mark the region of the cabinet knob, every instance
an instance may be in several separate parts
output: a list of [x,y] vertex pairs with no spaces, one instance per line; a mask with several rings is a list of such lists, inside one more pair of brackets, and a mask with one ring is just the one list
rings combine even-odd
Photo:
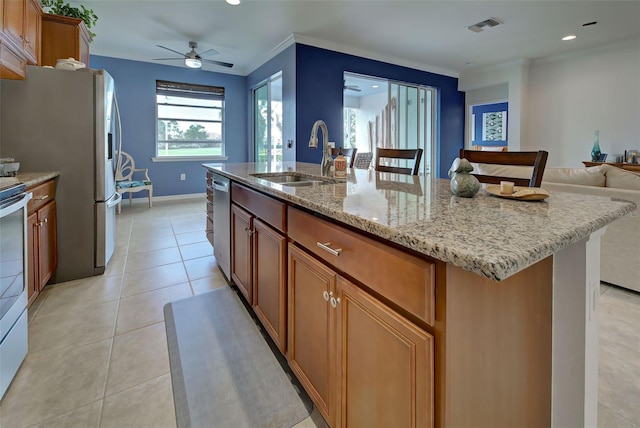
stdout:
[[330,297],[330,295],[325,289],[322,294],[325,301],[329,301]]
[[244,229],[245,231],[248,235],[252,235],[253,233],[253,231],[249,228],[247,227]]
[[341,303],[341,299],[339,298],[331,297],[330,302],[331,306],[334,308],[335,308],[338,306],[336,305]]

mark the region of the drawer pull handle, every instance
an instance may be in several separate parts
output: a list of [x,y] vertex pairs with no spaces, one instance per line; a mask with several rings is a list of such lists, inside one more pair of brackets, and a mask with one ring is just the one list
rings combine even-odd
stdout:
[[339,298],[331,297],[330,302],[331,306],[334,308],[335,308],[338,306],[336,305],[341,303],[341,299]]
[[329,293],[325,290],[322,294],[325,301],[329,301],[330,297]]
[[317,242],[317,246],[332,254],[336,256],[339,256],[343,249],[339,248],[334,249],[329,246],[331,246],[331,242],[325,243]]
[[42,200],[46,200],[49,196],[48,194],[43,196],[42,196],[34,198],[34,199],[42,201]]

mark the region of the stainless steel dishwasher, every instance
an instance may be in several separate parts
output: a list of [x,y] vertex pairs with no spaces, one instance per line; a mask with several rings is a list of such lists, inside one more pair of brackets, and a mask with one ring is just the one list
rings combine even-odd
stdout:
[[214,191],[213,205],[214,209],[213,222],[214,233],[213,238],[214,254],[216,258],[218,265],[229,280],[231,278],[230,267],[231,248],[230,235],[230,207],[231,203],[230,196],[230,180],[223,176],[212,172],[212,184]]

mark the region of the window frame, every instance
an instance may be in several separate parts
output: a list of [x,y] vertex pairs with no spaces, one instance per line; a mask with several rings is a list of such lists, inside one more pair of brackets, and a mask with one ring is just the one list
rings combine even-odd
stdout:
[[[192,161],[213,160],[227,160],[226,152],[225,131],[225,113],[226,107],[224,93],[226,88],[209,85],[204,85],[156,80],[155,101],[155,120],[154,155],[152,162]],[[158,139],[158,129],[160,120],[174,120],[186,122],[201,123],[220,123],[221,135],[220,141],[222,149],[222,155],[213,154],[209,155],[183,155],[163,156],[159,155],[158,145],[164,141]],[[220,119],[203,120],[191,119],[174,119],[167,117],[159,117],[160,106],[169,106],[173,105],[177,107],[200,108],[216,110],[220,110]],[[202,106],[187,104],[161,103],[157,100],[159,95],[175,96],[176,97],[209,100],[217,100],[221,102],[220,106]],[[198,142],[198,140],[193,140],[193,142]],[[216,142],[219,140],[212,140]]]

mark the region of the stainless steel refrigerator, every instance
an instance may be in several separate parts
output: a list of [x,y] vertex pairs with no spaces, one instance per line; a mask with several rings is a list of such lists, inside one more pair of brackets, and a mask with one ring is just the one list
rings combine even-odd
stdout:
[[103,273],[113,253],[115,245],[115,210],[121,196],[115,191],[115,174],[120,128],[113,78],[104,70],[84,70],[72,71],[29,66],[24,81],[0,80],[0,156],[13,158],[20,163],[20,171],[29,172],[59,171],[56,194],[57,214],[58,267],[52,278],[52,282],[61,282],[96,275]]

